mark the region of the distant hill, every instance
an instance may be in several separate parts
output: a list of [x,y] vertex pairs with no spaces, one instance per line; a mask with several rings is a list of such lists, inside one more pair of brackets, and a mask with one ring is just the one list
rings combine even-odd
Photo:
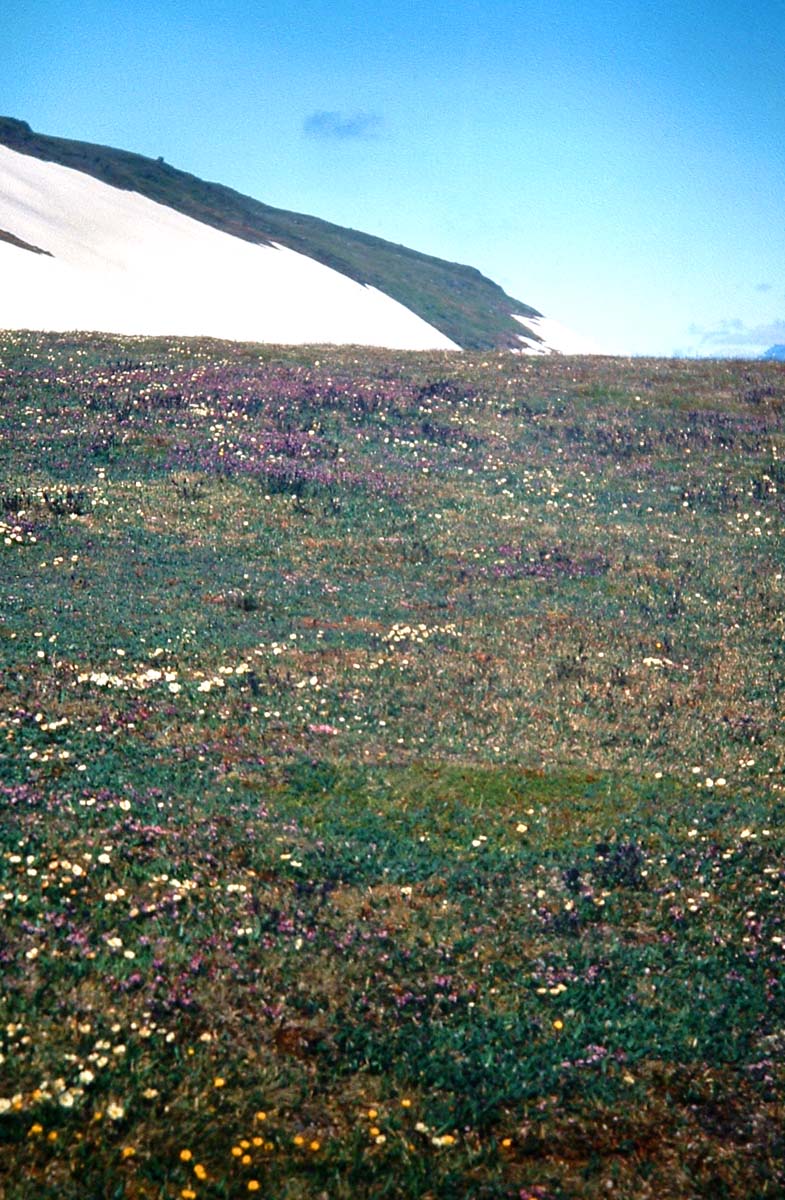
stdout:
[[274,208],[217,183],[205,182],[164,162],[122,150],[35,133],[25,121],[0,116],[0,266],[6,285],[0,304],[0,328],[88,328],[125,333],[194,333],[262,341],[324,341],[387,345],[391,347],[586,351],[592,347],[513,297],[474,268],[453,263],[318,218]]
[[785,344],[776,344],[768,349],[761,357],[763,360],[778,360],[785,361]]

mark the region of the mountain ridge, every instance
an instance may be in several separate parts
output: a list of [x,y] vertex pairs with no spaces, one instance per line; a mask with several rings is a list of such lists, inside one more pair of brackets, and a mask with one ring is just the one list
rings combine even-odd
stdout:
[[[537,325],[542,315],[533,307],[508,296],[502,288],[473,267],[449,262],[372,235],[335,225],[319,218],[275,208],[218,183],[204,181],[163,161],[129,151],[37,133],[25,122],[13,117],[0,117],[0,145],[37,159],[74,169],[122,191],[134,192],[215,229],[257,246],[282,246],[302,254],[364,286],[377,289],[410,310],[461,348],[476,350],[545,346]],[[12,229],[2,239],[20,244]]]

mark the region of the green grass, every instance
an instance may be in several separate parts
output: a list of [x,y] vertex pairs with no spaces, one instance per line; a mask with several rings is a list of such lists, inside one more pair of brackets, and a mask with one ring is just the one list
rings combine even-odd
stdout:
[[13,333],[0,335],[0,801],[0,1193],[12,1200],[101,1196],[555,1200],[780,1197],[783,1193],[783,580],[783,367],[763,364],[450,356]]

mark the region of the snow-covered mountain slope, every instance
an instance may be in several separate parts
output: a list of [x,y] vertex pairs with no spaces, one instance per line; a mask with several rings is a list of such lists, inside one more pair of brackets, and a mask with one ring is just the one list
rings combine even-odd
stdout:
[[271,207],[218,184],[205,182],[164,162],[123,150],[36,133],[24,122],[0,115],[0,328],[214,336],[236,340],[298,344],[323,342],[374,345],[397,349],[508,349],[522,353],[593,353],[598,349],[513,297],[474,268],[446,261],[318,218]]
[[404,349],[458,349],[455,343],[395,300],[293,250],[276,245],[260,246],[231,236],[135,193],[108,186],[92,176],[0,146],[0,229],[17,241],[0,241],[0,327],[63,330],[93,330],[116,333],[201,335],[279,343],[353,343]]

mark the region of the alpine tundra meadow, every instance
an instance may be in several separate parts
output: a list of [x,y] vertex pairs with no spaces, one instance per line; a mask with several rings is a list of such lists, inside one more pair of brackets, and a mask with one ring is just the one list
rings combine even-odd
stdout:
[[20,332],[0,334],[0,965],[0,1194],[7,1200],[262,1200],[754,1200],[785,1195],[784,761],[785,641],[785,366],[776,362],[530,357],[501,352],[422,353]]

